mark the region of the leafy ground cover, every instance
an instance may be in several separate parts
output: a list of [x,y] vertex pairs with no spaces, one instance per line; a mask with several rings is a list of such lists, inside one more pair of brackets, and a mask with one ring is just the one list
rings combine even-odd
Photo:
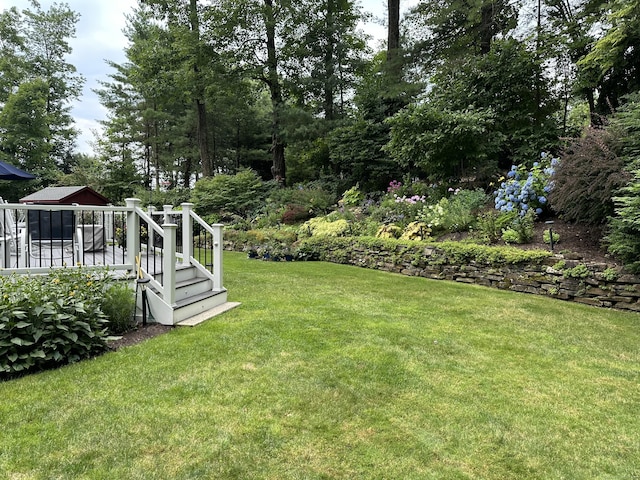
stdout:
[[639,315],[575,305],[538,297],[324,263],[255,262],[238,253],[225,254],[226,285],[232,300],[242,302],[242,306],[195,328],[183,328],[85,362],[0,384],[0,477],[18,479],[83,478],[182,479],[389,478],[488,479],[633,478],[640,475]]

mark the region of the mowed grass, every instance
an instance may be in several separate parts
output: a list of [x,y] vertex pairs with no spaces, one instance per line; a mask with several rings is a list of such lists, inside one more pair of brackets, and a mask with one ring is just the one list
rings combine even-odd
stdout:
[[225,253],[225,281],[230,299],[243,305],[195,328],[181,328],[147,342],[76,365],[0,384],[0,478],[21,479],[626,479],[640,478],[640,316],[519,294],[324,263],[267,263]]

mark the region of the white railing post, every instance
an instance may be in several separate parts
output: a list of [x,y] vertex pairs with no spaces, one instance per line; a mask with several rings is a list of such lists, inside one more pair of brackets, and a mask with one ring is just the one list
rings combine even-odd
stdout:
[[170,216],[173,209],[173,205],[163,205],[163,210],[164,218],[163,222],[166,224],[173,223],[171,222],[171,218]]
[[164,236],[163,276],[163,297],[166,303],[170,305],[174,304],[176,295],[175,289],[176,285],[176,239],[178,226],[175,224],[165,224],[162,225]]
[[191,216],[191,212],[194,205],[193,203],[181,203],[182,211],[182,235],[183,255],[182,262],[185,264],[190,264],[190,258],[194,255],[193,248],[193,220]]
[[214,229],[213,246],[213,277],[214,289],[222,289],[223,287],[223,236],[223,224],[215,224],[210,226]]
[[140,220],[135,210],[135,209],[140,207],[141,203],[140,199],[129,198],[125,199],[127,207],[131,207],[131,210],[127,212],[126,225],[126,245],[127,253],[126,251],[127,263],[134,265],[135,269],[135,258],[140,252]]

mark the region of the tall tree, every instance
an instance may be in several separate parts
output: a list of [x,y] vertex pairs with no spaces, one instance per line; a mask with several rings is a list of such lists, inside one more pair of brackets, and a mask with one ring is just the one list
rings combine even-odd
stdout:
[[14,7],[6,11],[0,12],[0,109],[4,104],[9,96],[17,87],[24,75],[23,70],[24,66],[25,40],[21,34],[21,16],[17,9]]
[[47,84],[46,110],[50,135],[47,141],[50,145],[50,154],[65,173],[69,173],[77,135],[70,112],[72,101],[79,98],[84,80],[77,72],[76,67],[68,62],[66,58],[72,50],[68,39],[75,37],[76,25],[79,20],[79,15],[71,10],[68,5],[55,3],[45,12],[37,1],[31,0],[32,9],[28,9],[23,12],[25,16],[26,61],[29,78],[43,78]]
[[[19,115],[30,132],[32,143],[25,149],[31,149],[36,143],[46,145],[47,159],[40,155],[34,157],[45,163],[33,167],[47,173],[43,178],[47,183],[53,181],[55,176],[48,159],[64,172],[69,172],[73,162],[73,151],[77,134],[70,114],[71,102],[79,97],[84,80],[77,72],[75,67],[66,60],[71,51],[69,41],[75,34],[75,25],[80,17],[66,5],[54,4],[45,12],[37,1],[31,0],[31,8],[20,13],[14,8],[1,14],[0,19],[0,103],[6,121]],[[14,154],[16,163],[25,162],[20,150],[13,149],[18,142],[16,138],[10,138],[12,134],[20,137],[19,129],[7,124],[0,141],[0,149]],[[16,105],[38,105],[31,111],[17,112],[13,110]],[[46,128],[32,128],[45,122]],[[38,139],[32,136],[37,132],[44,136]],[[38,107],[44,101],[44,114]],[[30,113],[32,117],[26,118]]]
[[607,18],[608,26],[604,34],[593,46],[584,58],[578,61],[578,66],[585,70],[587,76],[597,87],[599,92],[596,109],[600,114],[609,114],[614,112],[620,104],[623,96],[640,90],[640,33],[640,0],[617,0],[608,4],[610,12]]
[[271,171],[272,177],[282,185],[286,184],[286,171],[284,129],[283,125],[285,104],[278,45],[282,43],[281,31],[292,17],[290,3],[280,0],[216,0],[211,11],[212,19],[211,40],[224,55],[228,57],[235,69],[263,83],[269,91],[272,109],[271,120],[271,146],[270,150],[272,161]]
[[199,149],[201,167],[203,176],[212,176],[214,172],[211,156],[209,150],[209,133],[206,94],[206,73],[216,54],[202,38],[202,19],[205,14],[205,8],[196,0],[178,0],[170,2],[163,0],[140,0],[140,4],[149,6],[155,15],[156,19],[166,25],[173,37],[174,45],[182,60],[182,73],[184,85],[190,95],[195,108],[197,123],[197,141]]

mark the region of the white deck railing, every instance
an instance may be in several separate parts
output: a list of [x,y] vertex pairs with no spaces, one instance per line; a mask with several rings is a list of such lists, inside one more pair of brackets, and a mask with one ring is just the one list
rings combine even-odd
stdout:
[[214,290],[223,288],[222,275],[222,225],[209,225],[193,211],[193,204],[184,202],[179,210],[167,205],[160,211],[142,209],[140,199],[126,199],[126,206],[54,205],[10,204],[0,203],[0,274],[46,274],[52,268],[95,268],[107,266],[116,271],[128,271],[135,276],[140,271],[147,276],[169,304],[174,302],[177,262],[194,267],[212,280]]

